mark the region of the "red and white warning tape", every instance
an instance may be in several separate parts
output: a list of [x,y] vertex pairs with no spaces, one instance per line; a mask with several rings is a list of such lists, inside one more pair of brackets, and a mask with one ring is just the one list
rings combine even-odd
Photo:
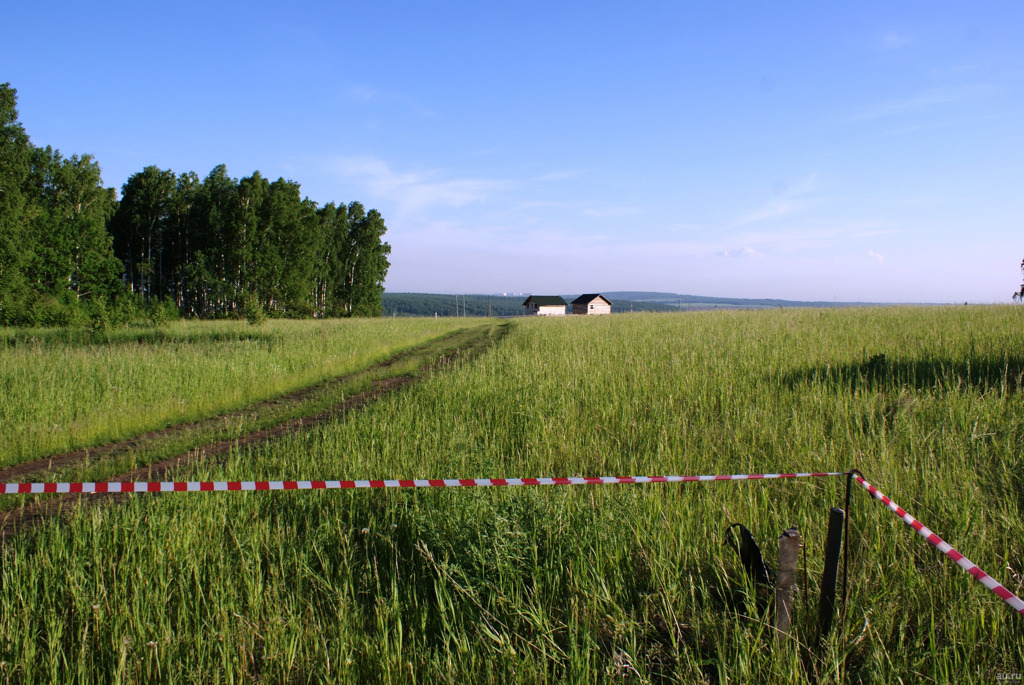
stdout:
[[858,474],[854,474],[854,479],[874,497],[883,503],[930,543],[965,570],[977,580],[1006,602],[1018,612],[1024,615],[1024,602],[1013,593],[1007,589],[983,571],[975,564],[918,521]]
[[6,483],[0,486],[0,494],[87,493],[123,493],[297,490],[368,488],[426,488],[509,486],[631,484],[739,480],[779,479],[847,475],[839,472],[814,472],[810,473],[742,474],[732,475],[606,477],[459,479],[374,480],[228,481],[158,481],[124,482]]
[[[674,476],[526,478],[464,479],[358,480],[225,481],[49,482],[0,484],[0,494],[93,493],[134,493],[303,490],[352,489],[357,488],[428,488],[624,484],[758,480],[837,476],[850,475],[845,472],[806,472],[790,473]],[[856,481],[932,544],[1020,613],[1024,615],[1024,602],[898,506],[854,471]]]

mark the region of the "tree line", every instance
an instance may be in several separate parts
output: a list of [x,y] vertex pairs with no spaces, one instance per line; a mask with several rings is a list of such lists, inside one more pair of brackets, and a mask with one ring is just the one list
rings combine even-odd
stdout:
[[118,194],[102,185],[99,165],[90,155],[63,157],[59,151],[33,145],[18,118],[15,89],[0,84],[0,325],[69,325],[81,320],[123,321],[146,312],[207,318],[246,316],[379,316],[390,247],[382,238],[387,230],[380,212],[357,203],[319,205],[301,196],[299,183],[281,178],[273,182],[256,172],[242,179],[231,178],[223,164],[216,167],[202,180],[193,172],[179,173],[150,166],[131,176]]
[[422,293],[402,293],[388,292],[382,296],[382,309],[384,316],[412,316],[441,317],[464,316],[484,317],[489,316],[503,317],[523,315],[524,311],[522,304],[526,296],[509,297],[505,296],[436,294]]

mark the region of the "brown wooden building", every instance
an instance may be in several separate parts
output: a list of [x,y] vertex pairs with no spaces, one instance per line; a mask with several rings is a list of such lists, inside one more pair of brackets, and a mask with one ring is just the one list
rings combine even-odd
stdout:
[[572,314],[577,315],[592,315],[611,314],[611,307],[612,303],[599,294],[584,294],[572,301]]

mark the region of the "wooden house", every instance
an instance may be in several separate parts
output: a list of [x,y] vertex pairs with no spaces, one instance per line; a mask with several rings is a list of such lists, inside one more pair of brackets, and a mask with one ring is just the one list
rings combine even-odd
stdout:
[[577,315],[598,315],[611,313],[611,302],[599,294],[584,294],[577,298],[572,303],[572,314]]
[[566,302],[561,296],[531,296],[522,304],[526,308],[525,315],[548,316],[564,316],[566,313]]

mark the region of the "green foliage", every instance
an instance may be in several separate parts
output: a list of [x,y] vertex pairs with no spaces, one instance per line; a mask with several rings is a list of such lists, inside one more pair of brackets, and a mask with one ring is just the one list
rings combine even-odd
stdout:
[[413,293],[395,293],[387,292],[382,295],[382,308],[385,316],[438,316],[442,317],[459,316],[490,316],[506,317],[523,315],[524,311],[522,304],[526,297],[511,297],[476,295],[464,295]]
[[244,310],[246,321],[252,326],[260,326],[266,321],[267,317],[260,301],[255,295],[250,293],[245,296],[244,301]]
[[35,298],[27,309],[30,318],[25,322],[32,326],[80,328],[84,327],[88,321],[88,317],[72,294],[64,293],[56,296],[50,295],[41,295]]
[[162,300],[151,300],[145,304],[146,312],[146,317],[149,324],[158,328],[166,326],[179,318],[179,312],[173,300],[169,297],[166,297]]
[[110,330],[114,324],[114,317],[104,297],[100,296],[93,299],[89,304],[87,311],[89,319],[88,329],[91,333],[105,336],[109,334]]
[[0,323],[80,326],[88,320],[89,300],[113,297],[120,293],[120,264],[113,254],[111,240],[106,225],[117,205],[113,190],[103,186],[99,167],[89,155],[64,157],[57,150],[32,146],[17,119],[15,91],[5,83],[0,89],[0,254]]
[[29,162],[31,154],[29,139],[18,119],[16,91],[6,82],[0,85],[0,324],[24,317],[25,300],[29,289],[23,270],[31,254],[26,250],[27,232],[24,185],[29,173]]
[[349,216],[352,220],[349,236],[350,251],[347,264],[349,272],[346,282],[349,294],[349,313],[353,316],[380,316],[384,280],[390,264],[387,258],[391,250],[390,245],[381,240],[386,230],[382,217],[377,210],[371,210],[363,216],[361,205],[353,212],[353,205],[349,206]]
[[170,294],[169,282],[173,274],[166,272],[164,256],[173,252],[175,231],[169,217],[176,180],[174,173],[149,166],[141,172],[132,175],[122,187],[120,203],[109,225],[115,251],[123,264],[126,283],[130,292],[138,293],[147,299],[160,299]]
[[[129,288],[147,300],[171,296],[184,314],[201,317],[246,317],[246,297],[252,296],[268,316],[299,318],[314,316],[378,316],[390,247],[380,239],[386,231],[381,215],[374,210],[364,216],[361,206],[335,208],[332,203],[322,208],[301,196],[299,184],[282,179],[270,183],[257,172],[240,180],[232,179],[220,164],[200,183],[192,173],[180,175],[150,167],[132,176],[123,188],[121,205],[111,224],[116,252],[125,264]],[[349,223],[350,207],[358,207],[358,221]]]
[[[206,318],[236,318],[246,315],[245,296],[252,293],[266,314],[273,317],[378,316],[391,246],[381,240],[387,229],[378,211],[364,212],[361,205],[319,207],[301,194],[299,184],[282,178],[270,183],[257,172],[239,181],[230,177],[224,165],[218,165],[201,182],[194,172],[179,174],[148,165],[123,184],[119,203],[113,189],[103,187],[99,167],[89,155],[63,157],[57,149],[33,147],[18,120],[15,89],[0,84],[0,324],[21,325],[78,325],[90,316],[92,298],[102,298],[113,303],[126,295],[141,298],[149,318],[163,321],[183,315]],[[177,310],[172,317],[164,303],[171,300]],[[70,303],[65,292],[83,304]]]
[[70,291],[77,299],[113,295],[119,288],[120,265],[113,254],[106,224],[117,204],[112,189],[103,187],[99,167],[88,155],[64,159],[58,151],[48,147],[33,149],[32,167],[27,186],[29,198],[29,223],[36,242],[28,272],[37,289],[53,294]]

